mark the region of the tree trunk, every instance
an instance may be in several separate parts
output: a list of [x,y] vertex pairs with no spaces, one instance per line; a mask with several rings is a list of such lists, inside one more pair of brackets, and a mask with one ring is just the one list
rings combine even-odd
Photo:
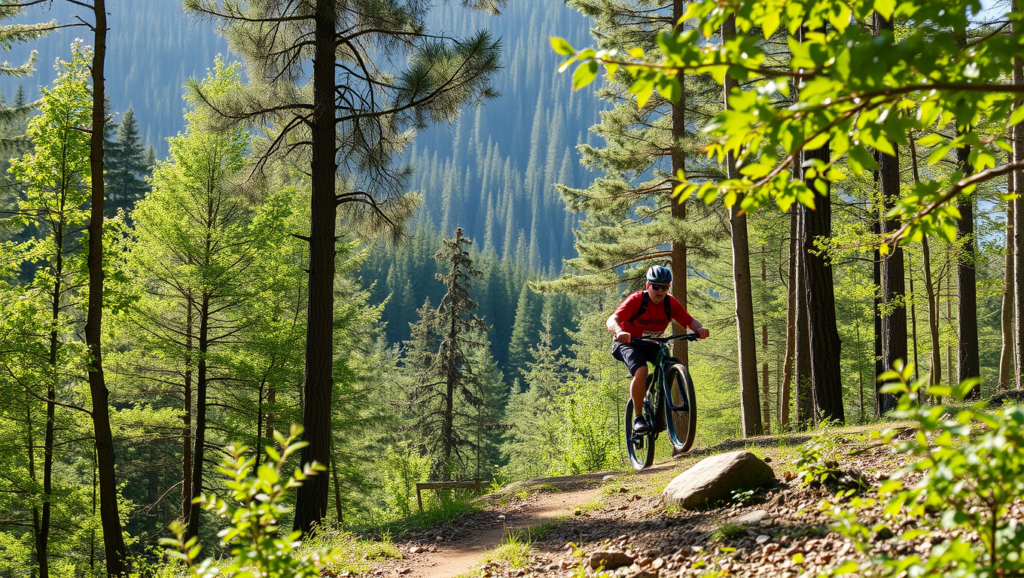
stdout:
[[[203,486],[203,469],[205,458],[205,437],[207,422],[206,414],[208,390],[207,357],[209,349],[209,330],[210,298],[209,294],[204,294],[201,299],[200,307],[198,312],[199,320],[197,379],[195,428],[193,458],[191,481],[191,494],[194,499],[202,496]],[[190,506],[189,522],[187,528],[186,538],[197,537],[199,529],[201,505],[193,502]]]
[[[931,268],[931,257],[928,236],[923,236],[922,241],[922,263],[925,287],[928,301],[928,323],[932,355],[931,362],[929,383],[933,385],[938,384],[941,380],[941,352],[939,342],[939,326],[936,296],[936,288],[933,282]],[[916,185],[919,181],[918,162],[915,142],[912,136],[908,134],[908,140],[911,157],[912,174]]]
[[332,449],[331,470],[334,488],[335,506],[337,522],[337,528],[343,528],[344,524],[343,511],[341,499],[340,478],[338,473],[337,462],[334,458],[333,453],[333,438],[331,446]]
[[[446,376],[446,394],[442,430],[442,481],[451,481],[451,467],[454,442],[453,437],[454,431],[454,397],[457,379],[454,364],[449,364],[449,370]],[[448,336],[449,354],[457,342],[458,332],[457,324],[458,315],[453,313]],[[443,343],[440,350],[445,351]]]
[[[57,325],[59,321],[64,265],[64,213],[66,193],[62,189],[58,222],[54,231],[55,259],[52,270],[54,283],[51,299],[50,321],[52,326],[49,336],[49,351],[48,362],[50,374],[47,381],[46,423],[44,433],[43,486],[43,498],[41,516],[38,511],[34,511],[35,546],[40,578],[49,578],[48,541],[50,528],[55,414],[56,384],[59,379],[58,356],[60,343]],[[34,452],[34,448],[30,446],[30,451]],[[32,472],[33,481],[36,475]],[[29,426],[31,433],[31,420]]]
[[[672,175],[675,176],[680,171],[685,171],[685,153],[681,145],[685,135],[685,74],[678,74],[677,78],[680,84],[681,94],[679,101],[672,104],[672,150],[671,157]],[[687,304],[687,248],[685,239],[675,239],[672,244],[673,295],[685,308]],[[689,366],[688,353],[688,342],[684,340],[676,340],[673,345],[673,356],[685,366]],[[671,209],[673,219],[683,220],[687,217],[685,204],[681,197],[672,200]],[[683,14],[683,0],[673,0],[672,21],[676,24]],[[680,333],[685,332],[687,328],[680,328]]]
[[914,377],[915,381],[919,379],[919,365],[917,324],[916,315],[916,294],[914,288],[914,281],[913,268],[911,262],[911,255],[908,251],[906,255],[906,263],[909,273],[908,277],[909,285],[909,297],[911,320],[911,341],[913,345],[914,367]]
[[[742,432],[745,437],[754,436],[763,434],[763,425],[761,421],[755,346],[756,339],[754,325],[747,225],[746,216],[741,213],[739,203],[735,203],[730,210],[730,218],[737,331],[738,336],[739,376],[740,380]],[[730,16],[722,26],[722,37],[727,40],[735,36],[735,16]],[[734,179],[739,177],[733,153],[728,153],[726,161],[728,178]],[[727,109],[729,92],[738,85],[736,81],[727,75],[724,82],[724,98]]]
[[[901,245],[897,242],[892,244],[889,254],[883,259],[883,302],[886,306],[887,314],[883,319],[885,342],[883,346],[884,357],[883,365],[886,370],[893,368],[897,360],[908,361],[907,346],[907,324],[905,302],[905,268]],[[893,207],[900,194],[900,164],[897,145],[891,142],[895,155],[889,155],[878,150],[877,156],[879,163],[879,182],[884,210],[887,214]],[[895,395],[878,393],[878,411],[879,415],[889,412],[896,407]],[[874,17],[874,31],[876,35],[880,34],[883,30],[893,32],[893,23],[875,12]],[[897,219],[882,219],[882,233],[888,236],[895,232],[901,225]]]
[[795,295],[796,316],[795,341],[796,339],[795,357],[796,373],[793,385],[792,395],[795,401],[795,411],[798,429],[806,429],[813,421],[813,401],[811,393],[811,365],[807,305],[806,257],[804,244],[807,207],[799,206],[797,210],[799,216],[797,230]]
[[[333,314],[334,298],[336,215],[335,179],[337,171],[334,97],[335,89],[335,43],[336,3],[332,0],[317,0],[315,11],[313,82],[313,108],[311,126],[312,159],[311,168],[311,213],[306,353],[303,398],[304,439],[309,445],[302,449],[301,462],[305,464],[315,462],[329,468],[333,382]],[[318,475],[306,480],[297,492],[294,527],[306,534],[327,515],[329,496],[329,476]]]
[[863,380],[864,369],[862,365],[863,358],[861,332],[860,329],[860,319],[858,315],[855,325],[856,332],[859,386],[859,423],[863,425],[866,421],[865,416],[864,385],[864,378]]
[[[831,206],[827,181],[808,180],[809,187],[813,190],[823,184],[826,190],[817,192],[815,200],[816,210],[805,212],[805,228],[803,256],[807,272],[805,290],[807,297],[808,331],[810,351],[812,396],[814,404],[814,421],[830,420],[841,423],[845,422],[840,365],[837,361],[840,357],[841,345],[838,332],[835,310],[834,283],[831,268],[813,243],[817,238],[831,238]],[[817,150],[804,152],[805,159],[817,158],[827,161],[829,154],[828,144]]]
[[[767,358],[768,344],[768,327],[767,323],[763,323],[761,328],[762,336],[762,400],[762,412],[763,430],[766,435],[770,433],[771,413],[769,375],[769,366]],[[761,272],[762,282],[767,287],[767,270],[765,257],[762,254],[761,267]]]
[[[875,408],[876,416],[880,416],[877,390],[880,386],[878,379],[885,371],[884,364],[884,328],[882,323],[881,306],[882,285],[881,272],[881,255],[877,246],[873,253],[873,279],[874,297],[873,301],[874,323],[875,394]],[[875,220],[872,226],[872,234],[881,235],[880,214]]]
[[796,303],[797,239],[799,214],[795,206],[791,206],[789,211],[790,221],[789,255],[788,272],[787,319],[786,345],[783,378],[779,395],[779,418],[780,429],[784,428],[789,425],[790,396],[793,374],[796,339]]
[[[980,369],[977,314],[976,261],[974,240],[973,196],[963,196],[958,204],[961,216],[957,223],[957,238],[963,242],[962,252],[957,258],[958,301],[958,375],[959,381],[980,376]],[[956,150],[957,165],[964,175],[969,176],[974,171],[969,162],[970,146],[965,146]],[[970,391],[966,399],[977,400],[981,397],[980,383]]]
[[[1014,239],[1013,228],[1014,214],[1013,207],[1014,203],[1010,200],[1006,207],[1004,281],[1001,305],[1001,344],[999,366],[999,389],[1010,389],[1013,383],[1012,378],[1014,374],[1013,342],[1014,328],[1014,301],[1013,297],[1014,279]],[[1012,173],[1009,179],[1008,193],[1014,193]]]
[[100,510],[108,576],[119,577],[126,574],[126,551],[118,510],[117,481],[115,477],[115,454],[109,416],[109,395],[103,371],[101,341],[102,333],[103,285],[104,280],[102,239],[104,196],[104,155],[105,97],[104,66],[107,25],[105,0],[93,0],[93,10],[95,21],[93,48],[94,52],[91,73],[93,86],[90,163],[91,167],[91,199],[87,263],[89,292],[86,322],[84,332],[90,361],[88,373],[95,443],[98,459],[100,498]]
[[[33,486],[37,485],[38,481],[35,465],[35,442],[33,428],[33,423],[31,409],[31,402],[25,403],[27,433],[26,446],[28,461],[28,469],[29,479]],[[42,549],[44,554],[40,556],[40,536],[41,532],[40,521],[40,510],[38,506],[34,504],[32,508],[32,520],[33,540],[35,545],[36,557],[36,562],[40,569],[41,575],[44,571],[44,567],[46,567],[45,571],[48,575],[48,566],[47,559],[45,555],[45,548]]]
[[[1014,355],[1016,362],[1016,370],[1014,378],[1016,389],[1024,389],[1024,377],[1021,372],[1024,365],[1024,198],[1019,197],[1013,201],[1014,219],[1013,223],[1014,245],[1014,301],[1015,307],[1014,334]],[[1018,163],[1024,161],[1024,123],[1019,123],[1012,127],[1013,162]],[[1024,85],[1024,61],[1019,55],[1013,58],[1013,69],[1012,80],[1014,85]],[[1024,191],[1024,170],[1014,170],[1014,191]],[[1017,20],[1011,20],[1012,34],[1020,34],[1021,23]],[[1019,5],[1015,0],[1012,5],[1014,12],[1019,12]],[[1018,101],[1016,108],[1024,105]]]
[[193,362],[193,339],[194,323],[191,291],[187,291],[186,296],[186,317],[184,395],[184,420],[182,450],[182,479],[181,515],[182,525],[188,526],[192,503],[192,486],[191,477],[193,440],[192,436],[193,418],[192,412],[193,378],[192,372]]

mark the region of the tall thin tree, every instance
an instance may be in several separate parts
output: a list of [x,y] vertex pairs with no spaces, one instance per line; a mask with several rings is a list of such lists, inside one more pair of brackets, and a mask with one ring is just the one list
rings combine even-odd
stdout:
[[[410,213],[415,200],[402,194],[408,171],[393,167],[393,156],[409,142],[409,130],[457,117],[462,104],[495,96],[488,82],[498,66],[499,45],[484,31],[464,41],[427,33],[423,22],[430,4],[416,1],[360,0],[275,0],[241,3],[229,0],[185,0],[186,9],[218,21],[233,48],[246,58],[250,86],[222,98],[205,98],[215,124],[264,131],[268,139],[254,152],[256,175],[273,158],[286,158],[308,167],[311,184],[310,226],[307,234],[299,235],[310,244],[303,416],[305,446],[300,460],[329,466],[335,344],[333,330],[335,263],[339,208],[354,230],[368,234],[387,232],[400,236],[403,221]],[[294,526],[306,533],[328,514],[330,476],[319,476],[306,481],[298,492]],[[462,0],[465,6],[497,12],[503,0]],[[398,54],[409,57],[406,70],[391,70]],[[339,169],[352,187],[338,191]],[[201,89],[193,83],[191,89],[203,97]]]
[[[760,435],[764,432],[761,416],[755,345],[756,341],[754,325],[747,220],[737,202],[730,209],[730,224],[732,251],[735,309],[737,328],[741,418],[743,437]],[[736,36],[735,17],[731,17],[722,24],[722,42],[728,42]],[[731,76],[726,76],[723,84],[725,105],[728,109],[730,93],[739,86]],[[727,176],[731,179],[738,178],[735,156],[730,152],[726,159]]]

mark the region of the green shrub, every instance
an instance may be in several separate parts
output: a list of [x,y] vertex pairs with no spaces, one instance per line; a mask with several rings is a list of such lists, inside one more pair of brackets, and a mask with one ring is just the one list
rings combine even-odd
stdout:
[[840,472],[839,461],[842,455],[842,445],[840,439],[833,431],[831,424],[826,422],[822,426],[820,431],[806,444],[796,450],[797,456],[794,465],[802,488],[814,483],[828,485],[829,481],[834,481]]
[[561,410],[561,419],[563,426],[559,431],[564,452],[562,458],[569,473],[578,474],[598,471],[605,468],[616,460],[616,430],[617,416],[613,414],[610,407],[588,389],[582,387],[563,399]]
[[746,526],[738,525],[728,522],[726,522],[717,529],[712,536],[712,540],[717,541],[722,541],[746,535]]
[[[926,390],[933,399],[938,396],[963,399],[980,380],[970,379],[955,387],[926,387],[927,377],[911,383],[912,365],[900,366],[880,377],[890,381],[881,391],[901,396],[892,417],[913,421],[916,434],[908,441],[895,440],[891,430],[878,434],[883,442],[909,458],[908,464],[878,488],[877,498],[855,497],[845,507],[840,504],[845,492],[831,504],[836,520],[833,529],[847,536],[872,559],[869,565],[847,561],[832,574],[935,576],[990,578],[1021,575],[1024,570],[1021,549],[1024,542],[1024,527],[1009,512],[1009,508],[1024,495],[1024,408],[1012,407],[987,412],[984,401],[950,415],[946,408],[919,404],[920,394]],[[870,540],[885,528],[906,528],[900,536],[903,541],[915,540],[931,546],[923,557],[909,548],[898,548],[896,556],[887,549],[872,551]],[[880,508],[884,520],[871,526],[864,522],[866,511]],[[907,482],[896,479],[908,475]]]
[[307,444],[296,440],[303,430],[294,425],[287,439],[277,431],[274,435],[283,451],[279,452],[269,445],[266,450],[269,461],[260,466],[255,476],[251,476],[254,460],[247,456],[248,447],[231,444],[226,448],[229,455],[218,469],[227,477],[228,500],[209,493],[195,499],[208,510],[229,521],[230,525],[219,533],[222,543],[229,548],[229,556],[224,567],[218,567],[211,557],[197,563],[201,548],[195,537],[184,541],[184,527],[178,522],[170,526],[176,538],[160,540],[170,555],[185,564],[191,577],[211,578],[227,575],[237,578],[318,578],[324,565],[335,562],[341,553],[337,547],[325,545],[318,549],[301,548],[300,532],[280,533],[279,522],[287,511],[285,503],[288,491],[301,485],[304,479],[325,469],[319,463],[308,464],[285,479],[282,474],[287,458]]

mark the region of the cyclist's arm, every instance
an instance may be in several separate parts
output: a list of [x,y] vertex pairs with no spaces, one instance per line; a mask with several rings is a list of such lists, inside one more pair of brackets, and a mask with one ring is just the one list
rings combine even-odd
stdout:
[[702,339],[707,337],[709,335],[709,331],[703,327],[703,326],[699,321],[694,318],[690,318],[692,319],[689,327],[694,333],[698,333]]
[[619,320],[617,315],[613,314],[608,319],[606,322],[606,326],[607,330],[615,335],[615,340],[621,343],[629,343],[630,337],[631,337],[629,333],[624,331],[620,325]]

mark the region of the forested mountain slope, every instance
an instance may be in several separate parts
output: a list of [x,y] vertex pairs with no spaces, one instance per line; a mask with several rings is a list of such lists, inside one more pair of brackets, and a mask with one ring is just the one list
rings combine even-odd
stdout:
[[[547,37],[558,34],[581,44],[588,42],[589,21],[559,0],[512,2],[500,17],[466,10],[457,3],[445,3],[431,14],[428,28],[461,37],[481,29],[491,30],[503,43],[503,67],[494,84],[502,95],[478,108],[469,108],[456,125],[433,127],[420,135],[406,157],[417,168],[409,188],[423,191],[428,219],[447,236],[460,224],[484,251],[492,250],[500,256],[512,255],[521,237],[532,270],[560,270],[561,258],[573,255],[572,236],[573,216],[567,213],[553,183],[585,186],[592,177],[580,166],[573,146],[587,138],[588,128],[596,122],[600,103],[589,90],[570,95],[570,85],[557,81],[558,56],[549,49]],[[109,42],[106,78],[111,110],[119,114],[131,107],[135,112],[143,141],[154,146],[160,159],[167,154],[166,139],[183,129],[181,98],[183,83],[190,77],[203,76],[218,54],[227,54],[227,44],[212,24],[186,15],[176,0],[109,0]],[[17,46],[11,53],[10,62],[20,62],[32,50],[39,51],[35,75],[27,80],[0,78],[0,88],[9,96],[23,83],[29,99],[39,97],[38,87],[52,81],[54,59],[67,57],[71,40],[85,35],[83,28],[64,28],[29,46]],[[46,10],[29,10],[20,22],[55,20],[58,24],[75,23],[76,12],[70,3],[56,3]]]

